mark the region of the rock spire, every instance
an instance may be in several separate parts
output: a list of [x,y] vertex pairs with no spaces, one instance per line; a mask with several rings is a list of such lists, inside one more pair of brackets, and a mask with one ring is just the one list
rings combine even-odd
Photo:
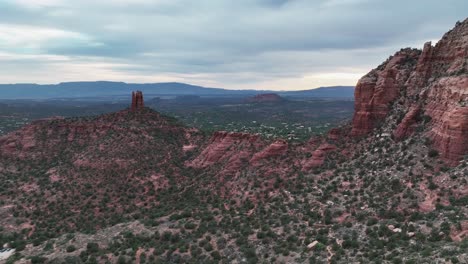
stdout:
[[132,112],[137,111],[144,108],[144,106],[143,93],[140,91],[132,92],[132,101],[131,110]]

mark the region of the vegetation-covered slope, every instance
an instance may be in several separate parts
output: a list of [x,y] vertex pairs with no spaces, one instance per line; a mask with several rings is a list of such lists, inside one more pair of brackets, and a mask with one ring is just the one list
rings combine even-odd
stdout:
[[[0,243],[19,251],[7,262],[22,261],[60,263],[429,263],[433,262],[468,263],[468,203],[466,147],[462,145],[456,148],[456,155],[442,147],[444,142],[464,142],[467,137],[464,120],[466,110],[467,72],[458,70],[442,77],[438,74],[448,69],[465,69],[467,56],[467,19],[445,36],[436,48],[440,53],[448,40],[458,46],[455,60],[445,60],[441,54],[432,59],[431,70],[423,70],[426,52],[404,49],[361,80],[356,93],[356,112],[353,124],[332,130],[325,136],[314,137],[305,143],[261,139],[257,134],[220,132],[208,136],[179,124],[174,120],[145,108],[88,118],[47,120],[34,123],[0,139],[0,176],[1,218]],[[431,84],[407,86],[412,75],[416,83],[427,78],[426,74],[434,75]],[[443,118],[442,108],[458,113],[454,120]],[[441,81],[438,77],[454,79],[455,83]],[[416,95],[408,87],[421,89]],[[416,73],[425,75],[422,79],[414,77]],[[412,111],[419,105],[421,111]]]

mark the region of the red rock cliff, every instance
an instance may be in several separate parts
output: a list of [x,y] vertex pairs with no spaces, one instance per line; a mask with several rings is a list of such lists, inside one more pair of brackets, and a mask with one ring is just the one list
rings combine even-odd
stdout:
[[259,135],[255,135],[246,133],[238,133],[234,132],[218,131],[213,134],[207,145],[199,155],[193,160],[186,165],[197,168],[205,168],[213,165],[214,164],[221,164],[226,163],[229,171],[236,170],[241,167],[243,161],[248,161],[253,154],[251,149],[255,149],[262,145]]
[[352,136],[361,136],[367,134],[381,122],[387,115],[390,110],[390,105],[400,94],[403,89],[405,84],[415,67],[420,51],[412,49],[403,49],[390,58],[376,69],[373,70],[359,80],[355,90],[355,113],[353,119],[353,127],[351,133]]
[[392,103],[398,100],[406,110],[406,114],[393,133],[398,140],[414,132],[414,127],[420,120],[421,115],[432,117],[426,132],[427,136],[433,140],[433,147],[438,150],[442,158],[450,163],[454,164],[468,153],[468,20],[456,23],[455,28],[446,33],[438,43],[433,47],[430,42],[425,44],[422,51],[410,49],[405,49],[398,52],[377,68],[373,70],[359,80],[355,92],[355,111],[351,136],[362,136],[372,131],[380,122],[384,122],[392,108]]
[[425,114],[432,117],[431,128],[427,135],[433,140],[433,145],[440,153],[442,157],[451,163],[456,164],[456,161],[460,159],[468,153],[468,18],[464,22],[458,23],[454,29],[445,34],[433,49],[433,59],[429,62],[431,68],[427,87],[423,90],[423,94],[427,103],[425,107]]

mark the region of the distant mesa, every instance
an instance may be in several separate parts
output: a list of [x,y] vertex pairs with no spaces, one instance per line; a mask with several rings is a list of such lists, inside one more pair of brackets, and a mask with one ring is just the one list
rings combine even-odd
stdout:
[[132,100],[131,111],[134,112],[140,110],[144,108],[144,104],[143,93],[140,91],[135,91],[137,92],[132,92]]
[[266,93],[264,94],[259,94],[254,96],[247,99],[247,102],[252,103],[258,103],[277,102],[281,102],[285,100],[285,99],[277,94],[273,93]]

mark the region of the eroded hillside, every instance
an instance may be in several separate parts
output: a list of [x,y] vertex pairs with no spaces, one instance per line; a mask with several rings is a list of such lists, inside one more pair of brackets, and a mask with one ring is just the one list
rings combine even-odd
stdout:
[[66,263],[368,263],[424,263],[434,261],[453,263],[468,262],[467,178],[468,126],[467,102],[468,88],[468,20],[459,23],[434,46],[426,44],[423,50],[403,49],[361,79],[356,89],[356,111],[352,123],[332,130],[327,135],[314,137],[303,144],[279,139],[267,140],[253,134],[218,132],[208,135],[181,125],[175,120],[143,107],[142,95],[129,109],[116,113],[87,118],[42,120],[0,138],[0,209],[2,214],[0,244],[17,249],[17,253],[8,261]]

